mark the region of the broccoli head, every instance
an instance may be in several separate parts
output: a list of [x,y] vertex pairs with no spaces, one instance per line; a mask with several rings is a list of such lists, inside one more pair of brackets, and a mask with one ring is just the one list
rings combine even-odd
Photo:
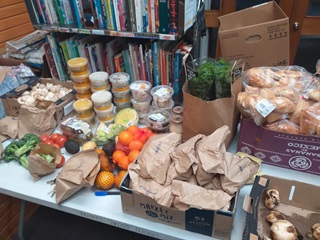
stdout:
[[28,133],[24,135],[24,136],[21,140],[25,142],[25,144],[17,150],[16,149],[15,153],[14,153],[16,157],[19,157],[24,154],[30,151],[35,148],[38,143],[40,142],[40,138],[37,135]]
[[18,162],[26,169],[28,169],[28,156],[25,154],[23,154],[23,155],[19,157]]
[[26,142],[32,141],[30,143],[34,144],[35,146],[40,142],[40,138],[36,135],[34,134],[29,133],[25,134],[21,140],[25,141]]
[[4,152],[4,161],[8,162],[12,160],[17,159],[17,156],[15,154],[19,149],[25,145],[25,142],[21,140],[11,142],[5,149]]

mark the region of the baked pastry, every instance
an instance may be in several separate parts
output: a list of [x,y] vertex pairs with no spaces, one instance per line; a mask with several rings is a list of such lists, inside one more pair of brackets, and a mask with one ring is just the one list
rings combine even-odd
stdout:
[[290,87],[282,86],[281,87],[277,87],[273,88],[272,89],[275,95],[279,97],[284,97],[290,99],[291,101],[296,102],[300,100],[302,98],[300,92],[294,88]]
[[287,98],[283,97],[276,97],[270,100],[270,102],[275,106],[275,110],[273,111],[280,113],[291,113],[295,110],[295,106],[293,102]]
[[257,68],[252,68],[246,71],[245,76],[245,82],[250,86],[262,88],[269,88],[274,86],[275,82],[273,79],[273,77],[274,73],[269,69],[264,67],[255,67]]
[[314,90],[309,91],[308,95],[309,99],[315,101],[320,102],[320,90],[316,89]]
[[259,95],[264,98],[269,100],[274,98],[275,96],[276,98],[276,95],[274,91],[272,89],[268,88],[262,88],[260,91]]
[[317,128],[319,124],[320,126],[320,103],[316,103],[314,104],[308,108],[301,111],[300,126],[300,133],[302,134],[311,135],[316,134]]
[[276,122],[268,124],[267,124],[264,126],[266,129],[275,131],[280,132],[292,134],[299,134],[300,132],[299,126],[287,120],[281,120]]
[[301,99],[297,104],[293,113],[291,113],[289,120],[294,123],[299,125],[300,123],[300,119],[301,111],[307,109],[309,106],[310,108],[311,102],[309,101],[307,101],[303,99]]
[[265,120],[263,116],[257,111],[256,106],[258,103],[264,99],[260,95],[256,94],[249,94],[244,100],[244,104],[246,108],[246,110],[247,108],[251,117],[257,125],[261,125],[263,124]]
[[284,119],[288,119],[289,117],[289,115],[287,114],[280,113],[274,112],[272,112],[266,116],[266,123],[271,123]]

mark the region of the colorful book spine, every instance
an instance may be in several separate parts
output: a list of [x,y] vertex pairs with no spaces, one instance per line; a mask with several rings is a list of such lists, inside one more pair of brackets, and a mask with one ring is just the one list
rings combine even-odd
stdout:
[[174,60],[174,78],[173,85],[174,93],[178,94],[179,92],[179,78],[181,63],[181,59],[180,52],[181,54],[181,49],[177,49],[175,53]]
[[106,4],[105,0],[101,0],[101,1],[99,0],[100,4],[101,3],[102,14],[103,18],[102,16],[105,26],[106,29],[109,29],[108,22],[108,17]]
[[106,71],[106,67],[104,66],[106,66],[104,56],[104,52],[103,43],[101,42],[97,42],[99,43],[95,43],[95,46],[97,58],[98,64],[98,70],[101,71]]
[[149,0],[150,6],[150,22],[149,20],[150,28],[150,32],[155,33],[156,33],[155,17],[155,0]]
[[106,28],[105,23],[103,16],[103,13],[101,4],[100,0],[93,0],[94,4],[94,6],[97,18],[99,28],[104,29]]
[[79,2],[79,0],[72,0],[73,8],[75,12],[75,17],[78,28],[82,28],[84,27],[83,22],[82,10],[81,6]]
[[134,78],[133,81],[139,80],[139,76],[138,65],[137,55],[134,44],[130,43],[129,44],[129,49],[130,57],[132,64],[133,70],[133,74]]
[[123,5],[122,1],[124,0],[118,0],[118,6],[119,18],[120,28],[122,32],[125,27],[124,26],[123,10]]
[[119,8],[118,9],[119,4],[118,0],[113,0],[114,15],[115,17],[116,25],[116,29],[117,31],[121,31],[120,23]]
[[62,41],[58,44],[60,45],[62,49],[63,55],[66,61],[70,60],[71,58],[70,54],[69,56],[69,52],[68,50],[66,41]]
[[169,32],[169,0],[159,0],[159,18],[160,24],[159,29],[159,33],[168,34]]
[[148,10],[148,0],[142,0],[142,16],[143,30],[141,31],[145,32],[149,32],[149,24],[148,19],[149,21]]
[[66,80],[65,74],[63,70],[59,53],[58,47],[52,34],[48,34],[47,37],[48,42],[52,51],[52,54],[57,70],[60,81],[65,82]]
[[132,0],[128,0],[129,13],[130,19],[130,23],[131,31],[137,31],[136,24],[136,17],[135,6],[135,2]]
[[61,25],[64,26],[65,26],[65,21],[63,17],[62,8],[61,8],[59,0],[54,0],[54,4],[59,20]]
[[49,0],[45,1],[47,2],[49,9],[50,15],[52,19],[52,23],[59,23],[59,21],[54,5],[53,0]]
[[53,58],[52,51],[48,42],[47,42],[43,44],[42,47],[44,51],[46,60],[47,61],[51,76],[54,79],[59,79],[59,76],[57,70],[56,65]]
[[114,2],[114,0],[110,0],[110,5],[111,13],[113,24],[113,30],[117,30],[117,25],[115,13]]
[[40,4],[45,20],[45,21],[47,24],[51,24],[49,17],[47,8],[45,2],[45,0],[40,0]]
[[118,72],[124,72],[125,70],[124,61],[123,57],[122,52],[119,53],[114,56],[115,67],[115,71]]
[[129,49],[126,49],[122,51],[122,53],[124,61],[125,72],[129,74],[130,78],[130,84],[134,79],[132,65],[131,59],[130,58]]
[[144,80],[147,80],[146,71],[146,65],[144,52],[142,44],[140,44],[139,47],[139,53],[141,65],[141,76],[142,78],[140,79]]
[[153,72],[154,70],[152,56],[152,49],[150,49],[152,48],[148,49],[149,60],[150,76],[149,80],[152,85],[154,85],[154,79],[153,79],[154,77]]
[[74,24],[74,20],[71,6],[69,0],[63,0],[63,6],[64,12],[66,19],[66,24],[70,25]]
[[136,24],[137,32],[143,32],[143,28],[142,13],[142,3],[141,1],[143,0],[135,0],[135,6]]
[[159,0],[154,0],[154,4],[155,20],[155,29],[156,33],[159,33],[160,24],[159,13]]
[[169,33],[172,34],[177,34],[178,30],[178,18],[179,4],[179,0],[169,0],[169,10],[170,24]]
[[159,41],[156,41],[152,43],[152,57],[154,73],[154,86],[156,86],[160,85],[160,74],[159,70],[160,68],[158,52],[159,50]]
[[129,5],[127,0],[119,0],[119,10],[121,7],[121,12],[123,13],[119,15],[123,18],[121,18],[123,22],[123,26],[121,26],[121,30],[124,31],[130,31],[131,29],[130,16],[129,9]]
[[106,5],[105,3],[107,15],[108,21],[107,19],[108,25],[108,30],[114,30],[113,17],[112,15],[111,2],[110,0],[103,0],[101,1],[105,1]]

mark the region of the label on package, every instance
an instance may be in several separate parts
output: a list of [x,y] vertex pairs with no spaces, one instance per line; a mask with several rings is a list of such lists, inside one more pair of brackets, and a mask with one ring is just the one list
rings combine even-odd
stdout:
[[75,101],[76,100],[72,101],[64,106],[63,108],[64,114],[64,116],[66,116],[73,111],[73,104]]
[[168,94],[169,92],[170,91],[166,88],[162,87],[158,89],[154,94],[158,96],[158,97],[162,97]]
[[133,90],[137,90],[136,91],[141,89],[142,88],[143,88],[142,84],[134,83],[133,84],[132,83],[130,87],[132,91]]
[[154,121],[161,122],[165,120],[166,118],[165,116],[160,113],[153,113],[155,114],[151,114],[149,117],[150,119]]
[[262,99],[264,100],[259,101],[256,105],[255,107],[258,112],[264,117],[268,116],[275,108],[275,106],[270,102],[266,99]]

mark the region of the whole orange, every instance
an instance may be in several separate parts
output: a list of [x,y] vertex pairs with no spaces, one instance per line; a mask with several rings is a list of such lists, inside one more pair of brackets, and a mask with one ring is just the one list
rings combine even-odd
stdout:
[[132,163],[136,160],[140,153],[141,152],[137,150],[134,150],[130,151],[130,152],[128,156],[128,160],[129,158],[130,163]]
[[100,171],[97,176],[95,180],[95,184],[96,188],[100,189],[101,190],[108,190],[108,189],[112,188],[115,182],[115,178],[112,172],[106,171]]
[[119,167],[123,170],[128,170],[128,167],[130,163],[128,156],[123,156],[119,158],[119,162],[117,163]]
[[131,141],[132,141],[133,137],[133,136],[129,131],[125,130],[125,131],[120,132],[118,136],[118,139],[119,143],[120,143],[125,146],[128,146]]
[[135,140],[133,140],[129,143],[129,147],[130,151],[135,150],[141,151],[141,148],[142,150],[144,144],[139,140],[133,139]]
[[117,164],[118,164],[119,160],[122,156],[126,156],[126,155],[123,151],[119,150],[117,150],[113,153],[112,157],[113,161]]
[[125,176],[127,172],[126,170],[122,170],[120,171],[119,171],[115,177],[115,185],[117,189],[120,189],[120,186],[121,182]]
[[134,135],[133,139],[134,139],[141,141],[144,145],[148,139],[147,134],[142,131],[140,132],[139,132],[135,134]]
[[135,125],[131,125],[133,126],[130,126],[125,130],[128,131],[133,135],[134,135],[139,132],[141,131],[139,127]]

